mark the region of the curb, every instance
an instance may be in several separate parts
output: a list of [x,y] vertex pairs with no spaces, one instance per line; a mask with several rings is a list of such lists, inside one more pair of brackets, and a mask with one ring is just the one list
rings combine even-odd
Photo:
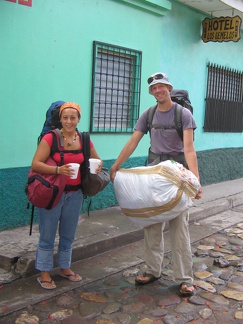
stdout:
[[[143,239],[143,228],[128,221],[119,208],[119,207],[110,208],[103,213],[103,217],[98,215],[102,211],[98,211],[91,215],[90,220],[94,219],[95,227],[98,219],[101,222],[108,219],[107,225],[104,230],[90,232],[90,235],[83,237],[81,233],[77,233],[73,248],[72,262],[74,262],[95,256],[123,246]],[[206,218],[210,216],[224,212],[242,204],[243,198],[243,192],[232,196],[221,198],[194,206],[190,207],[190,217],[189,222],[190,224]],[[7,264],[14,269],[14,273],[23,278],[34,275],[38,272],[35,269],[35,251],[30,251],[19,256],[18,261],[14,264],[12,259],[7,256],[0,256],[0,260],[1,264]],[[113,225],[108,229],[109,217],[115,218],[118,217],[122,217],[123,221],[117,227]],[[84,223],[82,224],[83,220],[79,225],[79,228],[84,228]],[[33,229],[38,232],[38,228],[36,224]],[[169,227],[167,222],[165,229],[166,232]],[[91,221],[91,227],[93,222]]]
[[[101,210],[90,213],[90,218],[85,214],[82,215],[78,227],[75,240],[73,246],[72,262],[78,261],[98,255],[143,239],[143,228],[129,221],[118,206],[104,210]],[[38,273],[35,267],[35,252],[38,239],[38,224],[33,225],[33,234],[29,237],[29,226],[5,231],[5,237],[0,238],[5,244],[0,251],[0,267],[13,274],[8,277],[8,282],[12,280],[11,278],[21,277],[23,278],[34,275]],[[192,224],[213,215],[232,210],[238,206],[242,205],[243,197],[243,191],[230,196],[203,202],[195,201],[193,206],[190,209],[190,214],[189,223]],[[166,223],[165,232],[169,229],[168,223]],[[54,265],[56,255],[54,253]],[[9,244],[5,243],[8,238]]]

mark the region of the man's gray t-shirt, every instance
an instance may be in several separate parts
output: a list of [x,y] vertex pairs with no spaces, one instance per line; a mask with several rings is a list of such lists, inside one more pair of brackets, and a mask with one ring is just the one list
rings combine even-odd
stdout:
[[[151,152],[158,154],[168,154],[175,155],[183,151],[183,142],[178,134],[176,129],[159,129],[151,128],[151,141],[150,139],[151,146]],[[175,102],[169,111],[163,112],[156,109],[154,115],[152,124],[167,125],[175,125],[175,110],[176,105]],[[187,108],[182,108],[182,129],[185,130],[192,128],[192,129],[196,129],[196,124],[191,113]],[[135,126],[135,130],[137,130],[145,134],[149,131],[148,126],[147,117],[148,119],[148,109],[143,112],[143,113],[138,120]]]

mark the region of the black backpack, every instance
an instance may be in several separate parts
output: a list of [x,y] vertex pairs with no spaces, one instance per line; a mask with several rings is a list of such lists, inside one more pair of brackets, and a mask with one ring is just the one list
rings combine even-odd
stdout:
[[189,98],[189,95],[187,90],[182,90],[172,89],[171,92],[171,97],[172,101],[177,103],[181,105],[181,106],[187,108],[193,115],[193,106],[192,108],[191,102]]
[[193,108],[190,101],[188,91],[186,90],[180,90],[175,89],[171,90],[171,97],[172,101],[176,103],[175,116],[174,115],[175,125],[168,125],[164,126],[155,124],[152,124],[154,114],[157,107],[157,105],[150,107],[148,112],[147,123],[150,133],[152,128],[169,129],[176,129],[182,141],[183,141],[183,137],[182,118],[182,111],[183,107],[187,108],[193,115]]

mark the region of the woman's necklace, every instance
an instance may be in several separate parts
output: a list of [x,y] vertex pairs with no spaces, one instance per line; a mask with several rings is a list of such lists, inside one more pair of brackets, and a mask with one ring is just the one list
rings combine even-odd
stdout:
[[77,132],[75,132],[74,138],[72,142],[68,142],[66,138],[63,133],[63,130],[61,130],[61,133],[64,141],[66,141],[68,146],[70,146],[76,141],[77,137]]

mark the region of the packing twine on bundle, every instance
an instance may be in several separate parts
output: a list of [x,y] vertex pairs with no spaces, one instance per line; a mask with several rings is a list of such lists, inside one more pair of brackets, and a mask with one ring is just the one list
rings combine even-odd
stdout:
[[[191,199],[195,197],[197,190],[191,183],[186,180],[180,172],[173,170],[169,167],[160,165],[155,166],[144,169],[133,168],[129,169],[120,169],[119,172],[128,173],[132,173],[141,175],[142,174],[156,174],[161,176],[165,178],[171,183],[175,185],[178,189],[175,197],[173,198],[167,203],[161,206],[157,206],[135,209],[125,208],[121,208],[123,212],[126,216],[132,217],[143,218],[148,218],[159,215],[162,213],[172,210],[180,201],[182,197],[183,193],[184,193]],[[185,172],[187,171],[185,168]]]

